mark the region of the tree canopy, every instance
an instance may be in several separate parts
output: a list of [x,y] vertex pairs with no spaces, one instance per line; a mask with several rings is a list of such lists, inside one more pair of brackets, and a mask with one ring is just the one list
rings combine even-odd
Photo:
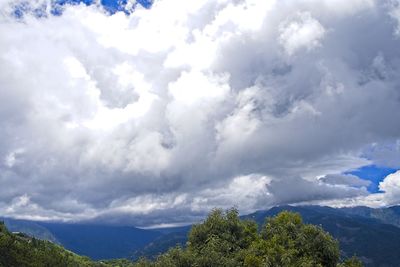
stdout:
[[190,266],[203,267],[237,267],[241,266],[256,267],[330,267],[358,267],[363,265],[357,258],[352,258],[340,263],[339,243],[319,226],[304,224],[299,214],[285,211],[272,218],[267,218],[265,223],[260,230],[255,222],[247,220],[241,220],[235,208],[225,211],[218,209],[213,210],[204,222],[193,226],[189,234],[186,248],[176,247],[161,255],[154,262],[143,259],[137,262],[135,266],[148,267],[159,267],[163,266],[170,267],[186,267]]

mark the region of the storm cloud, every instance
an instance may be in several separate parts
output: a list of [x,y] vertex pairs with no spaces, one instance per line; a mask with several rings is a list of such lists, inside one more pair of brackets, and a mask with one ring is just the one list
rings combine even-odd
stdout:
[[[368,182],[344,173],[371,164],[400,168],[400,23],[400,5],[399,1],[341,0],[258,1],[254,0],[199,0],[194,1],[156,0],[149,10],[137,5],[133,12],[109,13],[99,5],[64,5],[62,14],[52,15],[48,7],[42,17],[28,10],[22,17],[16,17],[12,9],[22,1],[1,0],[0,9],[0,215],[13,217],[50,220],[101,220],[115,222],[123,221],[138,225],[191,222],[197,220],[212,208],[237,206],[242,213],[281,204],[325,202],[376,205],[399,204],[400,192],[392,187],[400,182],[398,173],[386,178],[380,188],[387,193],[372,194],[367,191]],[[32,1],[35,5],[47,7],[49,1]]]

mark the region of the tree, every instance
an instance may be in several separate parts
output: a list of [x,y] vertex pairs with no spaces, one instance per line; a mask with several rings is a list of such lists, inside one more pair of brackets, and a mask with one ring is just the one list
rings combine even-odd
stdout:
[[266,223],[261,232],[261,238],[252,244],[248,252],[248,257],[258,259],[261,266],[328,266],[326,267],[336,266],[339,260],[339,249],[338,242],[331,237],[328,233],[324,232],[322,228],[312,225],[304,224],[299,214],[288,212],[282,212],[275,217],[267,219]]
[[233,208],[224,212],[219,209],[213,210],[204,222],[193,227],[189,234],[188,249],[195,257],[196,266],[223,266],[240,266],[244,256],[239,252],[249,247],[251,243],[257,239],[257,226],[255,222],[249,221],[241,221],[237,210]]
[[237,267],[241,266],[256,267],[293,267],[358,267],[363,266],[358,259],[353,258],[339,264],[339,243],[320,227],[303,223],[300,214],[289,212],[283,212],[272,218],[267,218],[266,222],[259,233],[255,222],[241,220],[236,209],[225,210],[215,209],[209,215],[204,222],[196,225],[191,229],[186,248],[174,248],[159,256],[156,261],[152,262],[144,260],[139,261],[135,266],[146,267],[170,266],[187,267],[191,266],[202,267]]

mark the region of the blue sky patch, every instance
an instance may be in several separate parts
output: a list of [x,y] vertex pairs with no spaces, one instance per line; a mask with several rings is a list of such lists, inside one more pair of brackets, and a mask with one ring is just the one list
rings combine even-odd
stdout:
[[[17,18],[22,18],[25,13],[29,12],[37,17],[46,17],[46,4],[39,8],[32,9],[28,1],[21,3],[14,7],[13,15]],[[126,7],[128,0],[101,0],[101,5],[111,14],[122,11],[127,14],[131,13],[134,9],[128,10]],[[96,0],[52,0],[51,3],[51,11],[50,11],[52,15],[61,15],[63,10],[63,6],[67,4],[81,4],[90,5],[95,4]],[[137,4],[139,4],[146,8],[150,8],[153,2],[154,1],[148,0],[137,0]]]
[[[127,10],[125,7],[128,1],[126,0],[101,0],[101,3],[106,10],[111,13],[115,13],[119,11],[122,11],[129,14],[130,10]],[[146,8],[150,8],[152,3],[152,1],[146,0],[139,0],[136,2]]]
[[388,175],[393,173],[397,171],[397,169],[390,168],[386,167],[381,167],[374,165],[369,165],[350,172],[346,172],[346,174],[351,174],[357,176],[362,179],[371,181],[372,182],[368,189],[370,192],[375,193],[380,192],[378,187],[380,182]]

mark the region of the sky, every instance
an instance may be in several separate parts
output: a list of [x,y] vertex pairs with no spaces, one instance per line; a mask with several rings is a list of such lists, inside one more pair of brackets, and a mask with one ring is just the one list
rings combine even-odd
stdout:
[[400,0],[204,0],[106,1],[0,0],[0,216],[37,220],[75,221],[91,221],[142,226],[194,223],[215,207],[224,208],[237,207],[242,214],[285,204],[317,204],[337,207],[362,205],[380,207],[400,204],[400,22]]

